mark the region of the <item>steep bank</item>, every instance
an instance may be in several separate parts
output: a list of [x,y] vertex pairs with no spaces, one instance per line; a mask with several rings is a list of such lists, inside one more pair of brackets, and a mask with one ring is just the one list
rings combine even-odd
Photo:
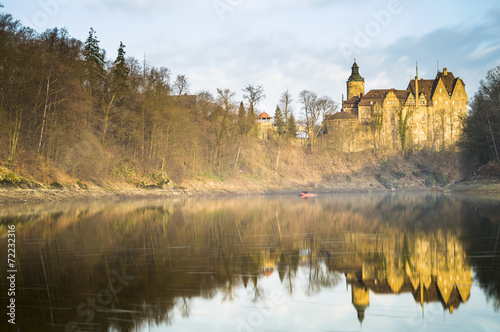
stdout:
[[401,191],[442,191],[457,187],[454,183],[463,178],[456,158],[452,155],[425,154],[420,153],[404,158],[398,155],[378,157],[367,154],[352,154],[348,160],[339,161],[328,168],[320,160],[316,160],[317,164],[297,171],[293,163],[285,164],[286,158],[281,172],[276,172],[262,164],[254,167],[252,171],[245,169],[229,176],[206,175],[188,178],[177,184],[171,181],[148,178],[134,179],[133,181],[117,178],[98,179],[84,181],[73,178],[66,174],[59,174],[47,182],[37,182],[25,174],[16,174],[5,168],[0,168],[0,204],[25,203],[37,203],[55,201],[87,201],[104,200],[108,201],[132,199],[159,199],[169,197],[205,196],[224,195],[243,195],[285,193],[298,193],[304,190],[319,192],[378,192]]

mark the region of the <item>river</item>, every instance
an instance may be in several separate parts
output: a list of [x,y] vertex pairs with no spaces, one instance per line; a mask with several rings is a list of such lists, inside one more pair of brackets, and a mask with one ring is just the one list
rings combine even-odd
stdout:
[[[306,199],[293,195],[210,198],[188,198],[110,203],[55,203],[40,205],[15,205],[3,207],[0,212],[1,258],[0,300],[3,309],[15,299],[15,327],[3,311],[1,322],[7,331],[347,331],[500,331],[500,200],[465,196],[448,196],[441,194],[395,194],[384,195],[364,194],[335,194]],[[15,266],[7,266],[9,229],[15,229]],[[15,294],[8,295],[12,287],[10,275],[15,277]]]

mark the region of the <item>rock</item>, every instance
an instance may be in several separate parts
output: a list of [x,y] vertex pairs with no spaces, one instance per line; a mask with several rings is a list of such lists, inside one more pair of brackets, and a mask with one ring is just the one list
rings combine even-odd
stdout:
[[50,187],[51,189],[62,190],[64,189],[64,186],[60,183],[56,181],[55,181],[51,183]]
[[381,183],[386,189],[392,190],[396,190],[399,188],[397,183],[394,183],[390,180],[380,174],[378,174],[374,177],[376,177],[377,181]]
[[403,171],[397,170],[395,171],[391,171],[390,174],[398,180],[402,178],[406,177],[406,175]]

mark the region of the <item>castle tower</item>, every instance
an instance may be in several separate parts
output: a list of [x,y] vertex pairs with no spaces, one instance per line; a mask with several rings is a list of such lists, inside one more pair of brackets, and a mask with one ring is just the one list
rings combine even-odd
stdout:
[[363,321],[365,316],[365,311],[369,306],[370,301],[369,298],[369,290],[363,286],[359,285],[352,285],[352,303],[356,310],[359,321],[361,325]]
[[347,82],[347,100],[350,100],[351,98],[356,96],[361,98],[364,94],[365,90],[364,85],[364,78],[360,76],[359,72],[359,68],[354,58],[354,61],[351,74]]

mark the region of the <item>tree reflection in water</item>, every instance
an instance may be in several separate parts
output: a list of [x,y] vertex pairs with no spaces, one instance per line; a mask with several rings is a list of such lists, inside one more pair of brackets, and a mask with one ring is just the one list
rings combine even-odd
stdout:
[[[497,265],[500,206],[496,201],[462,199],[440,195],[333,195],[313,200],[298,200],[293,197],[260,197],[211,200],[185,200],[154,202],[129,202],[113,204],[88,204],[9,207],[1,212],[2,238],[6,239],[7,225],[16,223],[17,234],[18,294],[16,298],[19,327],[23,330],[66,330],[70,321],[81,327],[93,326],[97,330],[131,330],[146,324],[170,323],[176,310],[184,317],[190,317],[192,301],[197,298],[214,299],[220,295],[222,301],[231,303],[238,295],[238,290],[244,288],[252,293],[251,300],[255,305],[266,297],[266,290],[260,286],[263,279],[278,274],[282,286],[291,297],[297,289],[303,289],[311,297],[337,285],[345,279],[352,295],[351,300],[361,322],[370,304],[370,294],[411,294],[416,302],[423,306],[427,303],[438,302],[451,313],[469,300],[472,283],[472,266],[480,284],[497,311],[500,307],[500,269]],[[112,300],[101,303],[103,290],[109,289],[113,276],[112,271],[123,271],[134,278],[122,291],[114,293]],[[7,293],[6,278],[2,275],[1,294]],[[7,305],[7,298],[1,298],[1,305]],[[6,257],[6,248],[1,248],[2,257]],[[299,280],[306,280],[307,285],[298,285]]]

